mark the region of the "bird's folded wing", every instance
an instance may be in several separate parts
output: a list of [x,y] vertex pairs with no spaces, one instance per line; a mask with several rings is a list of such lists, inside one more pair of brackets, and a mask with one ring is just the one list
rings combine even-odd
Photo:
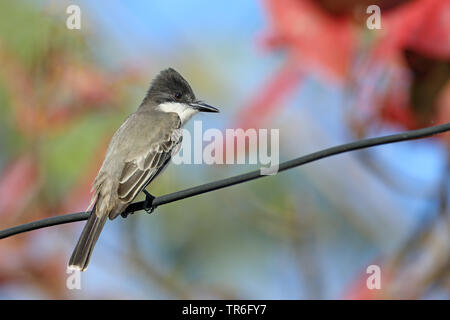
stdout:
[[125,164],[119,181],[118,196],[121,201],[127,203],[131,202],[142,189],[156,177],[168,162],[173,154],[177,153],[181,145],[182,137],[180,133],[180,129],[174,129],[171,133],[164,136],[159,141],[152,144],[149,150],[128,160]]

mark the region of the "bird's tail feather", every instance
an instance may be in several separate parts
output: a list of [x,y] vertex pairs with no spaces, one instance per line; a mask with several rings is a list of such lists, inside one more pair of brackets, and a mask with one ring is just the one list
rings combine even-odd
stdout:
[[94,247],[97,241],[106,221],[108,216],[107,214],[103,214],[99,217],[96,213],[96,205],[94,205],[92,212],[84,228],[73,252],[68,264],[69,268],[78,269],[82,271],[86,270]]

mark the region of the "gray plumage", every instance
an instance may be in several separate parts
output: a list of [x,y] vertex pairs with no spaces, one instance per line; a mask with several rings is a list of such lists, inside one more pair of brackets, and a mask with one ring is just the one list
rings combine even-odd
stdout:
[[170,68],[161,72],[152,83],[143,101],[136,112],[130,115],[114,134],[111,140],[102,165],[94,181],[92,189],[94,191],[91,202],[93,206],[92,213],[82,232],[79,240],[69,261],[69,267],[76,268],[83,271],[87,268],[93,248],[108,217],[112,220],[122,213],[141,191],[159,175],[169,163],[172,156],[178,152],[181,146],[182,138],[182,125],[193,115],[199,111],[216,112],[219,110],[195,100],[195,96],[191,88],[185,79],[173,69]]

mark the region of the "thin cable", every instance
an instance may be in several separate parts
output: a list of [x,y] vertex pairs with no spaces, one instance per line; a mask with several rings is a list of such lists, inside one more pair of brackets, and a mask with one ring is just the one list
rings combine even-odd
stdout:
[[[325,149],[314,153],[281,163],[278,168],[278,172],[280,172],[302,165],[328,157],[347,152],[385,144],[422,138],[445,132],[450,130],[450,123],[386,136],[365,139]],[[224,188],[266,176],[261,174],[261,170],[256,170],[251,172],[208,183],[158,197],[153,200],[152,205],[155,207],[201,194]],[[10,236],[29,231],[46,227],[62,224],[85,220],[90,216],[91,212],[80,212],[47,218],[0,231],[0,239],[6,238]],[[144,209],[144,201],[131,204],[126,208],[125,213],[131,213]]]

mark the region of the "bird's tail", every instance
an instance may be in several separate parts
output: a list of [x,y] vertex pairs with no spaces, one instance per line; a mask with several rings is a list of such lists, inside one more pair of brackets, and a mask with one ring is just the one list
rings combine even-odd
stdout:
[[68,264],[69,268],[78,269],[82,271],[86,270],[94,247],[97,241],[107,219],[108,215],[106,214],[101,214],[99,217],[96,212],[96,205],[93,206],[92,212],[84,228],[73,252]]

